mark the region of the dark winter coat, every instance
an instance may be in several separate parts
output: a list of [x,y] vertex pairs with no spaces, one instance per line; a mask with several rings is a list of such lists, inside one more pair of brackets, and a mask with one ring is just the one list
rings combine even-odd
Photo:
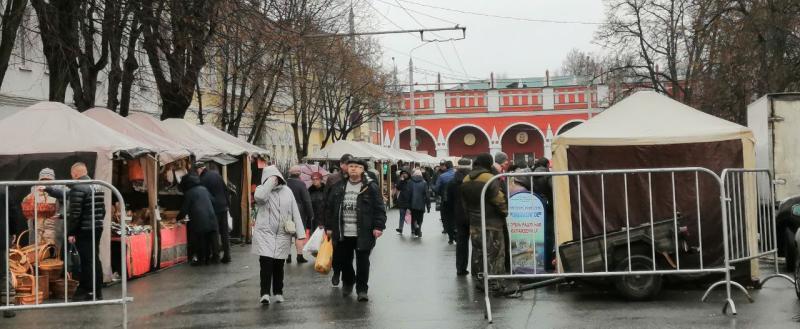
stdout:
[[183,177],[179,186],[184,195],[183,198],[183,204],[176,219],[182,219],[188,215],[190,221],[188,226],[192,233],[199,234],[203,234],[218,231],[218,224],[210,193],[205,187],[201,185],[200,178],[196,175],[189,174]]
[[[373,234],[373,230],[385,231],[386,215],[386,211],[384,205],[383,198],[377,185],[375,182],[367,182],[365,177],[361,183],[360,193],[357,198],[357,250],[371,250],[375,245],[376,239]],[[335,244],[343,239],[343,224],[342,207],[343,205],[347,180],[341,180],[329,189],[329,193],[326,205],[326,215],[325,228],[332,231],[332,240]]]
[[313,223],[315,214],[309,192],[304,182],[298,178],[291,177],[286,180],[286,184],[292,192],[298,206],[304,227],[309,229],[314,227]]
[[461,196],[471,227],[481,227],[481,203],[485,204],[486,214],[486,226],[493,229],[500,230],[504,227],[507,214],[507,202],[499,180],[494,180],[488,188],[484,199],[481,199],[481,193],[485,185],[494,175],[488,170],[481,168],[477,168],[472,171],[465,177],[461,186]]
[[209,192],[212,198],[212,203],[215,213],[223,213],[228,211],[230,204],[229,193],[223,178],[218,172],[205,169],[199,178],[201,185]]
[[455,173],[453,178],[447,186],[446,191],[447,198],[453,202],[448,202],[443,205],[446,211],[452,214],[456,227],[464,228],[465,227],[469,227],[469,223],[462,199],[460,196],[462,183],[465,177],[469,174],[469,170],[465,169],[458,169]]
[[313,185],[308,188],[308,191],[310,198],[314,215],[314,221],[313,226],[307,227],[306,228],[313,230],[314,228],[325,224],[322,220],[324,216],[323,212],[325,207],[325,194],[326,186],[324,183],[318,188]]
[[[106,211],[105,204],[104,191],[99,187],[88,184],[77,184],[72,186],[68,193],[68,233],[71,237],[82,232],[91,232],[93,226],[96,234],[102,233],[104,220]],[[90,180],[90,177],[86,176],[79,178],[79,180]]]
[[396,186],[399,193],[397,200],[397,207],[400,209],[406,209],[410,208],[410,193],[407,187],[410,179],[406,179],[398,182]]
[[323,207],[321,215],[316,213],[317,219],[315,219],[321,223],[325,223],[329,220],[325,217],[329,214],[328,207],[328,200],[330,196],[331,188],[340,182],[347,179],[346,177],[346,173],[342,172],[339,172],[334,174],[330,174],[325,182],[324,197],[325,202],[323,203]]
[[450,181],[454,178],[455,173],[455,169],[449,169],[439,175],[433,187],[435,193],[442,197],[442,201],[443,203],[448,201],[445,191],[446,187]]
[[428,185],[426,181],[420,176],[413,176],[407,185],[406,188],[409,192],[410,207],[408,208],[415,210],[423,210],[430,209],[430,199],[428,193]]
[[[547,203],[552,203],[553,199],[552,180],[552,176],[540,176],[535,178],[534,179],[534,184],[533,188],[534,192],[547,199]],[[549,168],[543,166],[539,166],[533,169],[534,172],[550,172]]]

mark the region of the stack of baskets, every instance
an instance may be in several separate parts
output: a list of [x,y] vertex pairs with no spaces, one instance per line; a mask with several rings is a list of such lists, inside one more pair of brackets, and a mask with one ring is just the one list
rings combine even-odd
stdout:
[[[24,305],[30,304],[41,303],[53,294],[53,298],[63,298],[65,289],[67,288],[68,297],[72,297],[79,283],[69,277],[65,285],[63,274],[64,262],[61,258],[60,252],[54,245],[46,243],[22,247],[22,237],[29,231],[25,231],[19,235],[14,247],[9,250],[9,267],[11,274],[11,282],[16,291],[16,303]],[[38,264],[38,278],[36,268]]]

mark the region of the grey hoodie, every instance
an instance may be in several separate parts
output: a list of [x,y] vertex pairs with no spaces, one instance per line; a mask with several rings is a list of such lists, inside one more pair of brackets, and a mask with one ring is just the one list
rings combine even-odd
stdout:
[[[279,171],[275,166],[269,166],[262,171],[261,185],[257,187],[254,195],[257,212],[253,234],[252,253],[276,259],[285,259],[289,256],[292,245],[291,239],[292,235],[285,231],[283,223],[286,219],[290,219],[294,222],[296,231],[295,236],[299,239],[305,239],[305,230],[300,213],[292,192],[285,184],[285,180]],[[268,179],[274,176],[278,179]]]

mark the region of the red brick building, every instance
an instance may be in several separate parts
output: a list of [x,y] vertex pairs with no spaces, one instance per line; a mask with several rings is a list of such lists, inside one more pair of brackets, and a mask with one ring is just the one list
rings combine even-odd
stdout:
[[[495,81],[493,89],[488,81],[477,81],[460,85],[456,90],[415,91],[416,134],[418,143],[417,150],[435,156],[472,156],[485,152],[495,153],[501,150],[513,158],[550,157],[550,144],[553,137],[585,121],[608,106],[608,87],[604,85],[579,85],[574,77],[560,77],[547,80],[541,78],[504,80]],[[381,117],[382,145],[393,146],[399,142],[399,148],[410,149],[410,97],[407,92],[402,97],[400,116],[396,117],[390,116]]]

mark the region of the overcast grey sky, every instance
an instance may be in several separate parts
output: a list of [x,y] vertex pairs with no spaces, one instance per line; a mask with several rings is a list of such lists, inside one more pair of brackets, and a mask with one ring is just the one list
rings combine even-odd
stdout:
[[[488,78],[490,72],[510,78],[537,76],[544,76],[546,69],[559,69],[566,54],[573,48],[596,52],[599,48],[591,43],[597,24],[562,24],[515,20],[475,15],[421,6],[425,5],[492,15],[547,20],[591,22],[603,22],[604,8],[601,0],[364,0],[357,11],[361,16],[358,21],[370,21],[379,30],[414,29],[423,26],[427,28],[450,27],[457,23],[468,28],[465,40],[428,44],[414,51],[415,66],[424,72],[415,72],[415,82],[435,82],[435,72],[440,72],[448,77],[442,79],[450,81],[469,78]],[[396,60],[401,79],[407,82],[408,51],[421,44],[418,35],[398,34],[376,37],[384,48],[383,62],[387,68],[392,68],[392,56]],[[459,37],[461,32],[438,32],[441,38]],[[438,37],[426,33],[426,39]],[[400,5],[408,9],[408,14]]]

